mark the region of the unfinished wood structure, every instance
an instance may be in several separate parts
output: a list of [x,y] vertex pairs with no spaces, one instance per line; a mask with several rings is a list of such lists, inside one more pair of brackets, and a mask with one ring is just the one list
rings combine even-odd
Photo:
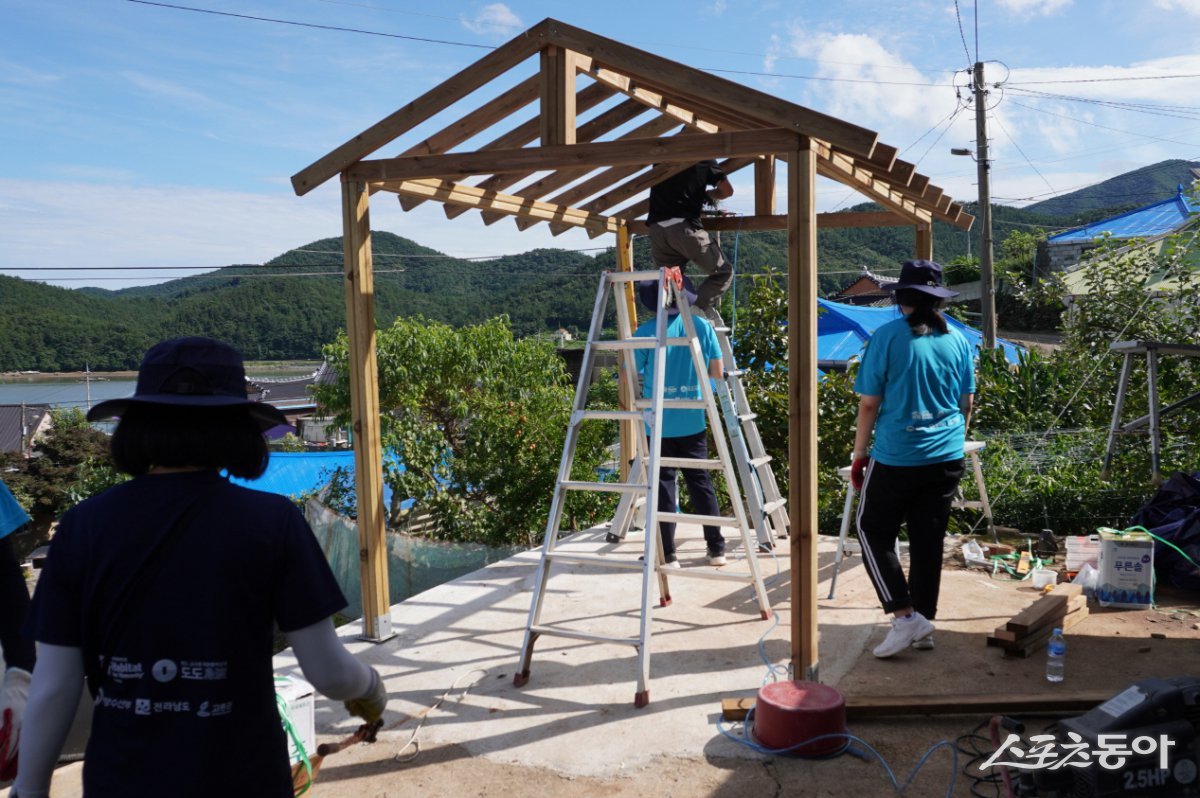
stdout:
[[[816,346],[817,228],[911,225],[916,257],[932,258],[932,222],[937,219],[967,230],[974,219],[869,130],[552,19],[544,20],[314,162],[291,179],[299,196],[340,175],[343,186],[346,282],[366,637],[379,640],[388,634],[388,600],[379,472],[381,467],[375,370],[368,198],[379,192],[395,193],[405,211],[429,201],[440,202],[449,219],[477,210],[486,225],[511,217],[521,230],[546,222],[555,235],[579,227],[593,237],[615,233],[620,269],[632,269],[631,235],[643,232],[649,187],[703,159],[718,159],[727,174],[745,170],[754,177],[754,215],[705,221],[708,229],[787,229],[790,371],[790,506],[792,590],[792,665],[795,678],[817,678]],[[815,185],[818,175],[849,186],[885,210],[875,213],[816,213]],[[395,154],[372,155],[453,106],[455,120]],[[786,208],[776,209],[776,176],[781,163],[786,167]]]

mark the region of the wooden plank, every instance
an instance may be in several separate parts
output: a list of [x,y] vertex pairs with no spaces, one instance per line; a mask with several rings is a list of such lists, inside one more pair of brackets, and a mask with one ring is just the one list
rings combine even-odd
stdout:
[[[890,212],[860,211],[817,213],[817,226],[822,229],[832,229],[912,226],[911,221]],[[778,214],[762,216],[702,217],[701,224],[707,231],[757,231],[786,229],[788,216]],[[632,233],[641,234],[646,233],[646,223],[640,220],[627,222]]]
[[[1096,690],[1078,690],[1066,693],[1056,689],[1052,693],[1038,694],[1027,692],[1012,694],[981,695],[977,693],[928,695],[845,696],[847,720],[852,721],[919,715],[983,715],[1028,713],[1073,715],[1087,712],[1111,698],[1112,692]],[[743,722],[756,704],[756,697],[730,697],[721,699],[722,719],[727,722]]]
[[878,139],[875,132],[785,101],[763,92],[583,30],[554,19],[547,19],[547,40],[593,59],[593,65],[606,67],[654,87],[685,107],[690,97],[729,109],[733,114],[761,120],[769,126],[788,129],[834,143],[856,154],[870,156]]
[[[620,478],[622,482],[628,481],[631,463],[636,455],[637,439],[643,435],[642,423],[624,421],[619,424],[619,456]],[[616,257],[619,272],[633,272],[633,242],[628,227],[622,224],[617,231]],[[636,328],[637,322],[637,311],[633,284],[626,282],[615,293],[616,302],[625,302],[631,324]],[[628,386],[628,380],[623,377],[619,382],[619,405],[622,410],[633,410],[636,398]],[[634,362],[634,353],[628,350],[619,350],[618,355],[619,372],[623,375],[636,370]]]
[[410,156],[361,161],[345,170],[345,179],[372,182],[434,178],[453,179],[478,175],[658,163],[690,163],[711,158],[754,155],[784,151],[795,143],[796,134],[784,129],[759,130],[649,138],[540,147]]
[[600,84],[606,85],[640,103],[678,121],[682,124],[702,132],[712,133],[720,131],[721,126],[713,121],[703,118],[692,109],[669,102],[661,93],[637,86],[632,79],[627,76],[605,68],[592,65],[590,59],[580,58],[580,64],[583,71]]
[[346,302],[356,489],[359,500],[358,527],[364,638],[381,641],[392,636],[387,561],[386,527],[383,513],[382,456],[375,335],[374,297],[368,191],[363,183],[347,182],[342,184]]
[[914,254],[917,259],[933,260],[933,244],[932,223],[928,224],[919,224],[915,226]]
[[371,154],[414,127],[528,58],[538,51],[545,41],[546,22],[534,26],[523,34],[498,47],[471,65],[357,135],[291,177],[295,193],[302,196],[344,170],[350,165]]
[[535,201],[497,192],[485,191],[477,187],[460,184],[451,184],[435,179],[396,181],[382,185],[385,189],[426,199],[515,216],[527,216],[547,220],[553,220],[572,227],[579,227],[606,232],[615,233],[620,225],[619,220],[574,208]]
[[775,167],[776,161],[774,155],[767,155],[755,161],[754,182],[755,189],[754,202],[754,214],[758,217],[775,215],[776,168]]
[[1081,585],[1068,583],[1056,585],[1050,593],[1042,597],[1011,618],[1006,624],[1006,628],[1020,635],[1027,633],[1029,629],[1044,623],[1045,619],[1064,614],[1069,600],[1081,594]]
[[575,143],[575,115],[576,82],[575,55],[570,51],[551,45],[542,49],[540,55],[540,138],[543,146],[571,144]]
[[797,148],[788,155],[788,322],[789,366],[788,393],[789,447],[789,503],[791,538],[790,562],[792,578],[792,671],[798,678],[811,679],[817,676],[819,664],[817,610],[818,559],[817,554],[817,423],[817,315],[813,310],[817,305],[817,247],[816,198],[817,154],[812,139],[802,137]]

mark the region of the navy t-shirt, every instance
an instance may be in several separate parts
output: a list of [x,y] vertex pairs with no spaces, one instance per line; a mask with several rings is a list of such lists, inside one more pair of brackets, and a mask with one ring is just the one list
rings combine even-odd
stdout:
[[[272,667],[273,630],[294,631],[329,617],[347,604],[315,538],[299,510],[286,498],[233,485],[212,471],[139,476],[80,504],[62,516],[33,599],[28,627],[39,642],[80,648],[99,676],[91,733],[85,757],[84,788],[87,796],[293,796],[285,737],[276,705]],[[177,536],[149,566],[145,583],[137,576],[166,536]],[[130,600],[120,598],[130,584],[139,584]],[[198,500],[192,519],[176,524]]]
[[706,160],[662,181],[651,188],[647,218],[648,224],[679,217],[697,225],[707,196],[707,187],[718,185],[727,178],[715,160]]

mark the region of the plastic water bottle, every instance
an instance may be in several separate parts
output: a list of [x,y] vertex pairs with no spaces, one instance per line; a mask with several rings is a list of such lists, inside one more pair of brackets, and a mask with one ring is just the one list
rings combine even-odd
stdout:
[[1064,681],[1065,659],[1065,653],[1066,645],[1061,628],[1054,628],[1048,643],[1046,670],[1046,680],[1055,683]]

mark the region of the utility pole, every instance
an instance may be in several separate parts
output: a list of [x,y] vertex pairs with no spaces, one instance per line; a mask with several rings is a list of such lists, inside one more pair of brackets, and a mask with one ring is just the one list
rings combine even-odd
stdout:
[[976,158],[978,174],[979,210],[979,220],[981,227],[980,265],[981,287],[981,306],[983,345],[987,348],[996,348],[996,336],[995,293],[993,262],[992,217],[990,203],[988,144],[986,124],[986,94],[984,82],[984,62],[975,62],[973,72],[973,86],[976,115]]

